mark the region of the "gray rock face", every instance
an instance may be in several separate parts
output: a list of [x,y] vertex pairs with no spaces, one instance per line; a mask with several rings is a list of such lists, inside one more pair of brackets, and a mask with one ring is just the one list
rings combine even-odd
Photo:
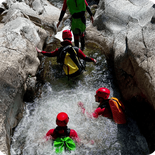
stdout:
[[[151,1],[139,0],[127,0],[129,1],[119,0],[116,1],[112,0],[100,0],[99,7],[95,15],[95,18],[93,26],[92,25],[87,28],[87,42],[94,41],[102,47],[103,51],[109,60],[110,64],[114,65],[116,78],[124,99],[130,101],[127,105],[134,111],[140,125],[140,126],[144,126],[145,122],[149,122],[152,129],[146,127],[146,130],[142,129],[145,136],[154,135],[153,131],[154,127],[154,122],[153,118],[155,114],[153,110],[151,115],[146,117],[147,114],[146,111],[149,113],[146,109],[150,109],[147,107],[149,103],[155,111],[155,75],[154,63],[155,51],[154,45],[155,39],[155,32],[154,17],[155,11],[153,3]],[[155,140],[151,140],[152,142],[151,147],[153,151],[155,148]],[[139,107],[143,105],[143,108]],[[133,110],[134,107],[137,110]],[[149,137],[147,140],[150,141]]]
[[154,10],[152,6],[153,4],[153,3],[149,1],[141,2],[139,1],[141,5],[138,5],[138,4],[137,0],[129,1],[124,1],[120,0],[116,1],[111,0],[111,1],[102,0],[99,4],[99,8],[96,13],[95,16],[94,26],[97,26],[97,29],[100,30],[108,30],[112,33],[119,33],[119,32],[127,29],[128,25],[129,22],[134,23],[138,23],[138,25],[143,26],[145,26],[149,21],[150,23],[153,13],[154,15]]
[[[1,121],[3,122],[0,126],[6,126],[6,132],[3,128],[1,131],[2,136],[4,141],[9,142],[10,138],[10,129],[14,127],[15,125],[16,120],[16,116],[22,109],[23,105],[21,104],[22,102],[22,98],[24,90],[23,84],[24,85],[28,76],[28,75],[35,76],[36,71],[40,62],[39,61],[37,57],[37,52],[35,51],[35,47],[36,43],[39,39],[39,37],[36,29],[34,24],[28,20],[24,18],[18,17],[18,18],[12,21],[7,23],[0,31],[0,74],[0,83],[1,89],[0,87],[1,92],[0,96],[1,102],[1,115],[5,116],[1,117]],[[6,149],[5,147],[1,149],[2,151]],[[4,124],[4,119],[7,122]]]
[[[23,97],[24,93],[28,90],[32,90],[35,86],[35,82],[36,78],[35,75],[37,70],[40,63],[38,58],[38,54],[35,48],[36,46],[42,48],[44,42],[49,32],[52,36],[56,30],[55,25],[55,21],[58,21],[58,17],[61,11],[51,5],[46,1],[43,2],[35,0],[37,1],[31,1],[32,9],[30,6],[30,1],[23,2],[10,1],[1,3],[0,7],[3,13],[1,21],[3,23],[0,30],[0,92],[0,117],[0,151],[6,154],[9,154],[10,141],[11,141],[10,137],[12,133],[12,130],[17,124],[21,118],[24,104],[23,103]],[[52,15],[51,11],[54,11]]]
[[[153,88],[150,89],[150,87],[154,87],[154,78],[153,74],[154,70],[153,64],[154,54],[153,50],[154,48],[154,24],[150,23],[154,15],[155,11],[153,7],[153,3],[149,1],[136,1],[138,0],[124,1],[120,0],[116,1],[109,1],[103,0],[105,1],[100,1],[99,7],[95,15],[95,20],[93,26],[100,31],[96,33],[96,38],[100,37],[97,42],[103,47],[107,56],[110,54],[114,57],[114,64],[116,71],[116,75],[119,81],[125,99],[129,99],[133,96],[135,96],[141,93],[145,95],[155,109],[155,103],[153,99],[154,93]],[[127,81],[131,80],[131,84],[129,83],[124,84],[121,77],[121,70],[127,73],[129,77]],[[89,41],[89,36],[94,34],[89,34],[89,30],[92,28],[88,28],[87,37]],[[133,83],[134,80],[137,84],[136,89]],[[133,89],[130,89],[132,85]]]

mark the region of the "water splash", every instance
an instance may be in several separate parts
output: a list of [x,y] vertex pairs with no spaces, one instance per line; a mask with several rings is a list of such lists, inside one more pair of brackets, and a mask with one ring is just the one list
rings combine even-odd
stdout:
[[45,141],[44,137],[48,130],[56,127],[56,122],[55,124],[56,117],[59,112],[66,112],[69,116],[69,120],[68,127],[76,130],[82,142],[78,145],[76,150],[70,153],[65,152],[62,154],[79,155],[120,155],[134,155],[144,155],[148,154],[148,147],[145,139],[140,133],[135,122],[130,118],[128,118],[128,125],[117,125],[111,120],[101,116],[97,119],[92,119],[88,118],[84,113],[83,115],[80,108],[79,108],[77,103],[80,101],[84,103],[86,110],[91,113],[99,105],[95,101],[94,97],[95,93],[98,88],[103,86],[109,88],[111,91],[111,97],[115,94],[119,94],[112,81],[112,77],[110,71],[107,67],[106,61],[104,55],[99,52],[94,52],[94,53],[89,50],[89,55],[93,55],[97,60],[98,62],[95,67],[92,63],[87,64],[87,71],[83,75],[78,78],[68,80],[64,77],[55,79],[45,83],[41,91],[42,92],[41,97],[35,99],[34,103],[26,103],[25,115],[15,130],[14,135],[12,138],[11,155],[53,155],[56,153],[52,148],[52,140]]

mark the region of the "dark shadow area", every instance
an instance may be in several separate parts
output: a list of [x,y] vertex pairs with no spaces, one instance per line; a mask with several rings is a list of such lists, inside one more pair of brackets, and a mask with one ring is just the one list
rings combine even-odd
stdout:
[[155,119],[155,111],[154,111],[152,106],[150,106],[148,102],[142,97],[133,97],[132,99],[126,102],[127,103],[126,105],[132,115],[132,116],[136,121],[140,131],[144,136],[145,137],[148,144],[149,150],[150,148],[150,153],[154,152],[155,150]]

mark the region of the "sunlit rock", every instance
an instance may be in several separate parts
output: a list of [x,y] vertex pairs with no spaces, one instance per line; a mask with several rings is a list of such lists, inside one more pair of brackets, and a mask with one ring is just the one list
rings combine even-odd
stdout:
[[11,141],[10,136],[12,133],[12,128],[14,128],[21,117],[17,117],[18,113],[22,112],[23,108],[23,93],[27,90],[24,90],[24,86],[26,81],[29,76],[35,77],[36,72],[40,62],[37,56],[38,56],[35,48],[38,44],[42,47],[43,41],[41,38],[45,39],[47,35],[45,31],[38,27],[33,24],[29,19],[23,18],[23,14],[18,10],[14,10],[14,12],[12,15],[12,20],[8,20],[3,28],[0,29],[0,71],[1,75],[0,79],[0,83],[1,97],[0,95],[1,103],[1,109],[4,109],[0,113],[2,116],[0,125],[2,129],[0,131],[1,136],[0,145],[0,150],[7,154]]
[[[117,80],[121,79],[119,83],[120,83],[120,88],[122,89],[123,95],[125,99],[129,99],[133,96],[140,95],[138,94],[142,92],[145,96],[145,93],[151,91],[151,89],[145,89],[145,92],[143,92],[145,86],[138,84],[139,78],[143,81],[143,79],[148,80],[142,77],[147,70],[148,72],[148,68],[152,63],[154,55],[153,51],[154,49],[154,26],[151,22],[151,20],[154,15],[155,11],[153,7],[153,3],[149,1],[145,1],[141,2],[137,1],[118,1],[100,1],[99,8],[96,13],[95,16],[94,24],[87,28],[87,35],[88,41],[91,36],[96,34],[94,41],[100,44],[103,48],[109,60],[111,55],[114,59],[116,71]],[[122,70],[126,72],[127,74],[132,76],[132,78],[138,85],[136,93],[130,92],[131,89],[127,87],[122,83],[124,83],[121,78],[123,76],[118,72]],[[140,76],[141,77],[135,76],[137,70],[136,66],[144,69],[144,74],[143,72]],[[155,104],[153,100],[150,100],[151,96],[147,93],[146,97],[155,108]],[[150,63],[146,66],[146,63],[142,63],[143,60],[148,61],[148,56],[152,58]],[[89,32],[93,26],[98,30],[98,32]],[[127,59],[129,59],[130,65],[126,66]],[[150,79],[154,78],[152,75]],[[137,65],[134,63],[138,63]]]
[[[129,102],[127,105],[135,115],[141,127],[146,123],[143,122],[148,122],[153,124],[154,120],[152,119],[155,115],[155,82],[154,84],[155,78],[155,70],[154,65],[155,61],[154,57],[155,57],[154,49],[155,41],[155,33],[154,16],[155,14],[154,3],[150,1],[132,0],[127,1],[121,0],[116,1],[110,0],[101,0],[98,8],[95,15],[94,24],[89,26],[87,29],[87,42],[93,41],[97,43],[102,47],[105,54],[111,65],[114,65],[116,78],[120,89],[125,100]],[[149,134],[154,135],[153,131],[154,127],[150,129],[146,127],[147,131],[141,128],[149,143],[151,150],[155,150],[155,140],[149,138]],[[147,118],[144,115],[148,113],[152,114]],[[140,105],[145,108],[140,108],[139,105]],[[136,107],[137,111],[133,109]],[[135,106],[134,108],[133,103]]]

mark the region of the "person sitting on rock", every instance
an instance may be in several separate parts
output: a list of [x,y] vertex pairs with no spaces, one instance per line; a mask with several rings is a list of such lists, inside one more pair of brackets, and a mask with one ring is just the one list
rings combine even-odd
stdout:
[[110,99],[108,99],[110,94],[110,90],[106,88],[102,87],[100,88],[96,91],[95,100],[95,101],[100,103],[96,110],[91,114],[90,114],[87,112],[85,110],[84,106],[82,102],[79,102],[78,104],[81,108],[83,113],[85,113],[86,112],[87,116],[93,118],[91,117],[97,118],[101,115],[110,119],[112,119],[116,122],[114,123],[121,124],[126,124],[126,119],[125,114],[124,112],[125,108],[122,102],[116,98],[114,97],[113,97]]
[[67,126],[69,119],[68,114],[64,112],[61,112],[57,115],[56,120],[56,124],[59,126],[55,127],[57,128],[51,129],[47,132],[45,137],[46,139],[47,140],[52,139],[54,142],[54,144],[53,144],[56,149],[56,152],[59,153],[63,151],[68,151],[75,150],[75,146],[76,148],[74,141],[78,143],[80,142],[80,140],[76,131],[73,129],[68,128]]
[[57,25],[58,28],[59,26],[59,25],[64,16],[64,15],[68,6],[69,10],[69,11],[72,16],[71,21],[71,29],[73,33],[74,37],[74,42],[75,46],[79,47],[79,40],[80,38],[81,46],[81,50],[83,51],[85,47],[85,41],[84,34],[86,27],[85,11],[87,10],[87,11],[91,17],[92,22],[93,24],[93,16],[89,6],[86,0],[64,0],[63,7],[60,14],[59,21]]
[[66,75],[72,77],[79,75],[80,75],[85,68],[85,65],[81,62],[79,58],[83,59],[86,62],[92,62],[96,63],[96,60],[87,56],[83,53],[81,49],[75,46],[72,46],[72,41],[71,43],[72,38],[72,34],[70,30],[65,30],[62,32],[62,36],[63,40],[61,43],[62,47],[58,48],[51,52],[42,51],[36,47],[36,50],[40,53],[41,53],[46,56],[51,57],[56,57],[57,55],[57,62],[61,64]]

